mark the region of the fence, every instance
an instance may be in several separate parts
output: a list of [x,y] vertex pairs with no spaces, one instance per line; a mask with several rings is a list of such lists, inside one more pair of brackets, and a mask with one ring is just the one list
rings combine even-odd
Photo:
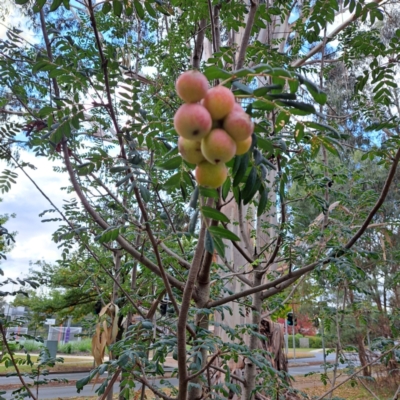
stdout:
[[58,343],[67,343],[71,341],[80,341],[81,339],[82,338],[78,335],[82,333],[82,327],[60,327],[53,326],[49,327],[48,340],[50,340],[58,341]]
[[28,334],[28,328],[24,327],[20,327],[18,326],[16,327],[8,327],[7,330],[6,338],[9,340],[16,340],[21,341],[25,340],[25,337],[19,335]]

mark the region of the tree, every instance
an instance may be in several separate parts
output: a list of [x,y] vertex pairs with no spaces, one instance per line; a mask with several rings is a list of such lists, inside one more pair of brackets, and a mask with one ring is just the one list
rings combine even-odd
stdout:
[[[274,311],[272,297],[294,286],[301,276],[339,270],[356,256],[358,243],[384,203],[400,158],[398,142],[398,112],[391,102],[397,94],[392,57],[400,47],[397,30],[386,43],[379,42],[374,28],[367,32],[376,47],[365,46],[361,28],[367,24],[375,28],[394,8],[390,5],[349,1],[350,16],[330,31],[328,27],[346,12],[336,2],[267,3],[256,0],[218,2],[146,1],[80,2],[15,0],[39,28],[42,41],[37,46],[24,42],[17,28],[8,29],[9,41],[2,40],[0,79],[7,91],[2,97],[2,116],[19,115],[18,123],[10,119],[1,128],[1,156],[26,175],[30,166],[17,157],[16,148],[21,145],[50,160],[61,159],[77,199],[58,210],[53,203],[50,211],[59,213],[61,226],[54,237],[63,248],[63,261],[69,261],[74,249],[95,261],[97,269],[83,263],[91,279],[99,269],[112,283],[111,304],[121,297],[126,301],[118,319],[119,336],[110,335],[114,358],[106,365],[113,378],[101,388],[109,393],[117,374],[148,386],[161,398],[171,398],[150,384],[147,377],[162,371],[161,364],[169,351],[177,355],[179,376],[178,399],[201,399],[208,393],[216,398],[275,398],[289,386],[287,378],[270,367],[269,348],[275,351],[274,368],[286,370],[285,361],[281,358],[279,327],[267,319]],[[178,154],[172,118],[180,102],[173,89],[177,75],[190,68],[201,69],[212,85],[228,86],[257,123],[251,151],[229,163],[230,176],[219,191],[195,186],[191,167]],[[353,199],[350,192],[338,194],[341,201],[351,208],[351,216],[337,213],[332,198],[332,178],[345,182],[350,171],[333,157],[347,156],[347,121],[337,108],[333,117],[325,90],[335,62],[358,75],[351,96],[354,120],[361,118],[365,129],[390,132],[390,139],[368,155],[381,160],[387,170],[384,185],[364,201]],[[317,223],[302,227],[293,217],[300,212],[299,202],[306,203],[322,214]],[[166,292],[175,314],[154,324],[154,312]],[[216,313],[215,324],[226,333],[215,336],[209,331],[210,315]],[[363,74],[358,68],[364,58],[373,59]],[[140,315],[144,320],[129,327],[132,313]],[[2,174],[3,188],[10,188],[10,173]],[[120,398],[129,398],[129,385],[122,385]],[[150,347],[156,352],[151,362],[146,356]],[[339,38],[339,46],[329,46],[330,40]],[[357,188],[360,179],[353,171],[352,178]],[[244,367],[244,379],[233,370]],[[15,138],[21,130],[25,132],[25,140]],[[138,275],[147,279],[139,289]],[[337,217],[337,223],[329,224],[330,215]],[[211,380],[212,371],[223,375]],[[298,186],[294,197],[288,188]],[[228,319],[229,307],[234,318]],[[153,332],[159,332],[153,343]]]

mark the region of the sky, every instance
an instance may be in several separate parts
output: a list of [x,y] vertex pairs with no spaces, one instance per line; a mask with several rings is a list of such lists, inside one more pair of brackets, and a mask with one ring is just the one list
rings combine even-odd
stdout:
[[[60,256],[60,251],[51,239],[52,234],[58,227],[58,222],[42,223],[39,214],[52,207],[28,179],[20,171],[16,171],[19,175],[17,182],[8,193],[0,194],[3,200],[0,204],[0,214],[16,214],[16,218],[11,218],[5,226],[10,232],[17,232],[15,246],[7,256],[7,260],[1,262],[1,267],[4,271],[6,277],[14,278],[26,276],[29,271],[30,263],[39,260],[44,260],[48,262],[53,262]],[[21,158],[35,165],[37,170],[29,172],[33,178],[58,207],[62,207],[64,197],[70,199],[72,195],[67,195],[65,191],[58,190],[62,187],[69,185],[66,175],[54,172],[45,158],[35,158],[33,154],[24,151]],[[34,34],[25,28],[24,19],[14,7],[3,22],[7,27],[18,22],[19,27],[23,30],[22,36],[32,43],[38,42]],[[0,22],[0,38],[5,38],[6,28]],[[337,23],[341,22],[349,16],[345,13],[339,17]],[[10,0],[0,0],[2,4],[11,3]],[[0,173],[6,165],[0,162]],[[12,289],[12,285],[5,288]],[[57,215],[52,213],[50,217]],[[329,31],[335,26],[331,26]],[[148,73],[151,71],[143,71]]]
[[[0,204],[0,214],[16,214],[15,218],[10,218],[5,227],[10,232],[17,232],[15,246],[7,256],[7,260],[1,262],[1,267],[4,271],[6,277],[14,278],[25,276],[29,272],[30,262],[41,260],[52,262],[59,258],[60,251],[52,240],[52,233],[59,227],[59,222],[50,222],[42,223],[41,220],[45,218],[52,218],[58,216],[56,213],[48,214],[41,218],[39,214],[48,209],[52,208],[48,202],[21,171],[15,170],[18,174],[17,184],[12,186],[9,192],[0,195],[3,200]],[[20,157],[36,166],[36,170],[27,169],[27,171],[46,194],[58,207],[62,207],[63,199],[71,199],[71,195],[59,189],[70,184],[65,174],[55,172],[49,167],[48,160],[44,158],[37,158],[32,154],[22,150]],[[6,165],[0,162],[0,171]],[[13,289],[10,285],[7,289]]]
[[[58,227],[58,222],[41,223],[42,218],[52,218],[56,213],[49,214],[41,218],[39,214],[45,210],[52,208],[48,202],[22,172],[18,170],[13,171],[18,173],[17,184],[12,186],[11,190],[7,193],[0,193],[0,215],[7,214],[16,214],[15,218],[10,218],[5,227],[10,232],[16,232],[14,249],[6,255],[8,260],[2,260],[0,266],[3,270],[6,278],[14,278],[27,276],[30,268],[30,263],[42,260],[53,262],[58,259],[61,252],[52,240],[52,234]],[[31,163],[36,166],[36,170],[27,169],[27,171],[36,182],[58,207],[62,207],[64,197],[71,200],[71,195],[67,195],[65,191],[58,190],[70,184],[64,174],[54,172],[47,159],[43,158],[36,158],[33,154],[26,151],[21,151],[21,159]],[[0,38],[6,38],[6,27],[18,22],[20,27],[23,31],[22,36],[32,43],[37,41],[32,32],[25,28],[24,19],[15,8],[10,8],[11,12],[4,21],[0,21]],[[1,290],[14,290],[18,287],[11,285],[6,285]],[[0,161],[0,175],[4,168],[8,168],[5,163]],[[11,2],[8,0],[0,0],[2,2]]]

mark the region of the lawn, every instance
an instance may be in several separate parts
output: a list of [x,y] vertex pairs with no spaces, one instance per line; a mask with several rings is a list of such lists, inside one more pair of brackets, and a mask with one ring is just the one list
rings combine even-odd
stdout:
[[[50,371],[56,372],[61,371],[65,371],[65,372],[91,368],[93,367],[93,362],[90,358],[74,357],[69,357],[64,358],[64,363],[56,363],[55,367],[46,368]],[[15,372],[14,366],[10,366],[7,368],[4,363],[0,363],[0,374],[5,374]],[[32,368],[28,365],[18,365],[19,370],[22,372],[30,372]],[[36,364],[38,356],[36,355],[31,355],[31,359]],[[15,356],[16,359],[26,359],[18,355]]]

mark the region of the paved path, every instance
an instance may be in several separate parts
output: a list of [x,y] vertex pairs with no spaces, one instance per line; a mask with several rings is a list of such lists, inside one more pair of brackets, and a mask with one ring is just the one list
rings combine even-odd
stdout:
[[[95,390],[99,387],[99,383],[93,390],[91,385],[86,385],[84,389],[78,394],[75,385],[70,385],[66,384],[65,386],[59,386],[53,387],[41,386],[39,390],[39,399],[51,399],[55,398],[60,399],[66,399],[79,396],[85,397],[90,396],[95,396]],[[320,373],[324,371],[322,366],[323,360],[323,356],[322,351],[315,351],[315,358],[302,358],[294,360],[289,360],[289,373],[294,376],[301,376],[312,372],[316,373]],[[85,377],[89,374],[85,372],[83,373],[75,373],[53,374],[46,377],[49,378],[53,378],[66,379],[70,381],[76,381]],[[21,383],[17,377],[0,377],[0,390],[4,385],[17,384]],[[335,354],[331,354],[327,356],[327,361],[333,364],[335,360]],[[8,400],[12,399],[11,394],[12,390],[8,390],[6,395],[2,395],[4,399]],[[177,385],[178,381],[176,378],[169,378],[169,380],[172,384]],[[357,366],[359,364],[358,359],[353,353],[351,356]],[[339,364],[338,368],[344,368],[348,367],[347,363],[343,364]],[[173,366],[164,368],[168,371],[172,370]],[[159,379],[155,379],[156,383],[160,381]],[[311,361],[313,365],[309,365]],[[106,377],[105,373],[102,377]]]

